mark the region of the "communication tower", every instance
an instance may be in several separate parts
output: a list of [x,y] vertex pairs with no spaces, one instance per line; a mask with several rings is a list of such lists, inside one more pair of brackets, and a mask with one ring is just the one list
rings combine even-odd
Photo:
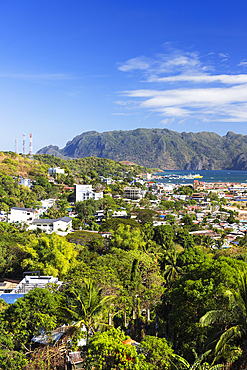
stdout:
[[26,153],[26,146],[25,141],[26,135],[27,134],[23,133],[23,155],[27,154]]
[[30,137],[29,152],[29,156],[31,159],[33,154],[32,139],[32,133],[30,133]]
[[15,138],[15,153],[18,154],[18,138]]

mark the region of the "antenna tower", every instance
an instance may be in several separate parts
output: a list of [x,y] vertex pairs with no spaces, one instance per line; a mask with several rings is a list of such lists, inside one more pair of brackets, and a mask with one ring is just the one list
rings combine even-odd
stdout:
[[26,146],[25,141],[26,135],[27,134],[23,133],[23,155],[27,154],[26,153]]
[[31,159],[33,154],[32,141],[32,133],[30,133],[30,137],[29,152],[29,156]]
[[15,138],[15,153],[18,154],[18,138]]

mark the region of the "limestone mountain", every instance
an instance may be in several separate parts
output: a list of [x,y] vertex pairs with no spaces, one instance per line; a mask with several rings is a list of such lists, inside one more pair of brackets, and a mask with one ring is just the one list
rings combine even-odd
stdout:
[[116,161],[128,161],[148,167],[153,167],[165,169],[183,169],[192,170],[213,169],[217,170],[226,169],[230,169],[247,170],[247,136],[228,132],[224,137],[212,132],[187,133],[185,132],[180,133],[166,129],[140,129],[125,131],[112,131],[100,133],[95,131],[89,131],[77,136],[67,143],[63,149],[52,145],[47,146],[39,150],[36,154],[50,154],[64,159],[73,158],[82,158],[92,156],[112,159]]

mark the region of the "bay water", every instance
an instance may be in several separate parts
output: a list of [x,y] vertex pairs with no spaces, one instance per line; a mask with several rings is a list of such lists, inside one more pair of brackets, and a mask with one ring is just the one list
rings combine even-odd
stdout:
[[159,182],[179,184],[193,184],[193,180],[197,180],[205,182],[224,182],[243,183],[247,183],[247,171],[229,170],[199,170],[195,171],[185,170],[165,170],[165,171],[154,174],[163,176],[170,175],[189,175],[189,174],[193,175],[198,174],[204,177],[201,178],[191,179],[171,179],[167,178],[159,179],[155,180]]

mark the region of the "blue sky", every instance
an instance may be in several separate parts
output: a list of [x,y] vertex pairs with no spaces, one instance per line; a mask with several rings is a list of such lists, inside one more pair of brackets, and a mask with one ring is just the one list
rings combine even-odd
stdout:
[[139,127],[150,128],[166,128],[180,132],[213,131],[224,136],[228,130],[247,135],[247,46],[246,1],[150,0],[100,0],[87,1],[79,0],[9,0],[0,4],[0,121],[1,125],[0,150],[15,150],[15,138],[18,138],[18,150],[22,151],[22,133],[33,133],[33,152],[50,143],[62,147],[75,136],[90,130],[102,131],[135,129]]

